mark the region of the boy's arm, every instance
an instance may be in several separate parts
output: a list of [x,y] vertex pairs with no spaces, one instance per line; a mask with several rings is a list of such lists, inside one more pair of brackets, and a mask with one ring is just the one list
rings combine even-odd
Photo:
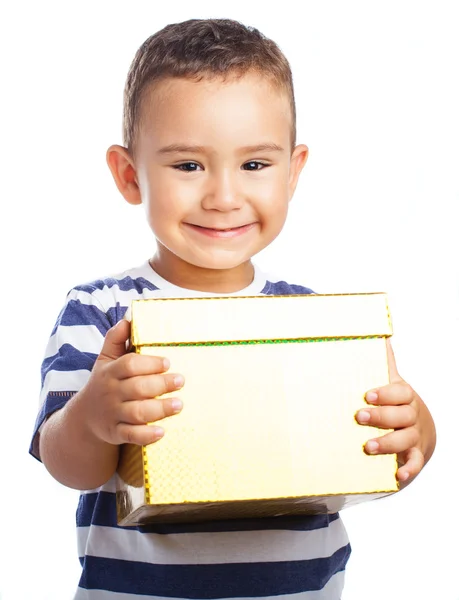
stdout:
[[[47,469],[56,480],[69,487],[82,490],[96,488],[108,481],[116,470],[119,454],[119,446],[105,441],[97,437],[90,426],[90,414],[88,403],[97,402],[97,398],[91,398],[92,386],[87,384],[68,401],[63,408],[53,413],[42,426],[39,439],[39,456]],[[109,330],[98,359],[94,363],[93,372],[98,370],[97,362],[105,356],[107,361],[111,357],[116,358],[125,355],[125,334],[129,325],[125,324],[116,330],[121,334],[121,339],[117,339]]]
[[85,416],[85,391],[83,390],[72,397],[63,408],[53,413],[45,423],[40,433],[39,444],[40,458],[52,476],[63,485],[80,490],[94,489],[108,481],[116,470],[119,453],[119,446],[110,444],[95,437],[88,426]]
[[64,407],[52,414],[41,428],[39,440],[39,455],[48,470],[55,478],[66,486],[82,490],[96,488],[108,481],[116,470],[120,443],[148,444],[157,441],[164,433],[161,428],[146,424],[180,412],[181,402],[175,398],[157,399],[160,395],[182,388],[183,377],[172,374],[162,375],[168,367],[168,361],[161,358],[126,353],[126,342],[129,337],[130,325],[128,321],[121,321],[107,332],[102,350],[96,360],[87,384],[66,403]]

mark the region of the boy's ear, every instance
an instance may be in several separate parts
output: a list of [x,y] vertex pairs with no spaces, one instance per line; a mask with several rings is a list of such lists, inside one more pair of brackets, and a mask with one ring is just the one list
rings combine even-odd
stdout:
[[140,190],[138,185],[137,176],[133,160],[126,148],[118,145],[112,145],[107,151],[106,157],[108,165],[117,186],[119,190],[127,202],[134,205],[141,204],[141,197]]
[[309,151],[307,145],[302,144],[295,147],[292,153],[290,161],[289,186],[289,200],[291,200],[296,188],[298,180],[302,170],[306,163],[308,156]]

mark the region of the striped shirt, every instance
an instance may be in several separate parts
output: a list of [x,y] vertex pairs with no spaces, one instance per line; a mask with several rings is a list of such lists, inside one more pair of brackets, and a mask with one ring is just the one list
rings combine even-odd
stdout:
[[[225,598],[287,598],[291,600],[340,600],[344,581],[344,570],[350,554],[350,545],[339,514],[234,520],[192,524],[164,524],[134,527],[119,527],[116,520],[116,486],[114,477],[100,488],[81,493],[76,515],[78,548],[82,572],[74,600],[120,600],[172,598],[204,599]],[[147,263],[119,275],[76,287],[71,290],[50,337],[42,367],[41,407],[37,420],[30,451],[39,460],[38,441],[40,428],[48,416],[65,405],[69,398],[87,382],[108,330],[124,317],[129,318],[131,302],[135,299],[162,297],[191,297],[223,295],[181,289],[164,280]],[[255,267],[255,278],[248,287],[232,295],[275,295],[312,293],[311,289],[268,278]]]

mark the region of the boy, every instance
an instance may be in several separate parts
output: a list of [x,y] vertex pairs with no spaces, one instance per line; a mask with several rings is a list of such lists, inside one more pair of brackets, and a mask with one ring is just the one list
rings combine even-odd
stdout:
[[[267,279],[252,263],[250,258],[273,241],[284,225],[288,206],[309,151],[305,145],[295,145],[295,108],[290,66],[276,45],[256,31],[229,20],[190,21],[166,27],[143,43],[130,68],[125,90],[124,147],[112,146],[106,154],[110,170],[121,193],[130,204],[143,204],[158,247],[152,260],[123,274],[72,289],[52,333],[43,365],[42,406],[30,450],[59,482],[82,491],[77,514],[79,556],[83,568],[76,599],[189,598],[266,597],[299,594],[306,600],[340,599],[350,547],[339,515],[239,520],[196,524],[121,528],[116,525],[115,475],[120,443],[155,443],[165,434],[160,425],[145,425],[180,412],[182,405],[180,398],[160,399],[163,394],[180,390],[185,380],[165,358],[126,354],[126,342],[129,338],[129,306],[134,298],[312,293],[308,288]],[[395,430],[377,441],[369,440],[365,448],[368,453],[399,453],[398,480],[405,484],[417,475],[434,450],[435,430],[429,412],[417,394],[398,375],[390,348],[391,384],[367,393],[367,401],[375,406],[356,414],[358,422]]]

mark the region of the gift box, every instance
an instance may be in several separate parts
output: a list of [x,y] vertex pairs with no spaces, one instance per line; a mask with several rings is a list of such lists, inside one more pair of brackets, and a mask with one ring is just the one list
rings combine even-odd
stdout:
[[367,390],[389,383],[386,338],[393,333],[386,294],[311,295],[137,300],[132,303],[132,347],[137,353],[168,357],[172,370],[185,376],[185,387],[172,395],[181,397],[184,407],[182,413],[161,420],[166,435],[156,443],[144,446],[126,445],[122,446],[117,475],[117,499],[118,523],[122,525],[304,514],[332,513],[352,504],[398,491],[396,455],[367,455],[362,448],[368,439],[384,435],[387,431],[359,425],[355,419],[355,411],[367,406],[364,397]]

